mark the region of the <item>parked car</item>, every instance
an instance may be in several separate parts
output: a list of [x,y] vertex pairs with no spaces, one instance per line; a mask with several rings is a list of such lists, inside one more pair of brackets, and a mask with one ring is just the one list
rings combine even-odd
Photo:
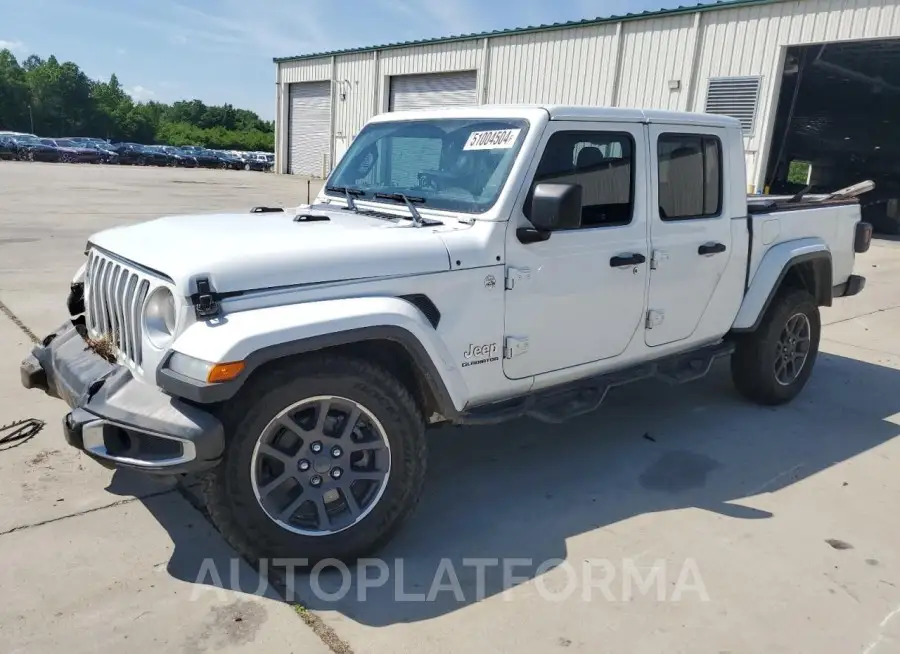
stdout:
[[[718,358],[730,357],[733,383],[746,398],[761,405],[784,405],[802,392],[814,370],[820,338],[820,307],[863,291],[865,278],[852,273],[857,254],[868,251],[872,233],[855,198],[869,183],[816,198],[748,198],[743,135],[739,120],[727,116],[587,107],[519,107],[406,112],[375,117],[362,129],[311,205],[298,211],[169,217],[91,235],[85,261],[74,275],[68,303],[72,317],[44,339],[20,365],[21,383],[65,400],[72,409],[63,422],[66,442],[104,465],[163,474],[204,473],[203,496],[211,519],[239,553],[251,559],[353,560],[385,545],[418,503],[425,480],[429,424],[487,424],[527,416],[555,423],[597,409],[611,387],[655,376],[676,384],[703,377]],[[123,283],[108,283],[110,268]]]
[[162,151],[157,149],[153,146],[143,145],[139,145],[139,149],[144,157],[142,165],[147,165],[160,167],[164,167],[170,165],[170,158],[168,154]]
[[168,157],[169,165],[180,167],[197,167],[197,161],[195,157],[173,146],[167,145],[156,145],[151,147],[156,150],[164,153]]
[[102,158],[98,150],[94,148],[79,144],[67,139],[54,139],[44,138],[40,141],[45,145],[56,147],[60,153],[60,161],[66,163],[99,163]]
[[13,160],[17,158],[17,147],[12,137],[0,134],[0,160]]
[[268,171],[269,165],[264,156],[252,154],[247,154],[240,158],[243,163],[243,169],[249,171]]
[[27,135],[11,137],[16,146],[17,154],[17,159],[22,160],[36,161],[57,162],[60,160],[60,150],[54,145],[44,144],[41,139],[35,136]]
[[0,132],[0,136],[23,137],[32,137],[37,138],[37,136],[33,134],[29,133],[25,133],[13,131],[4,130]]
[[222,167],[222,162],[218,156],[212,151],[201,148],[191,146],[187,146],[180,149],[183,151],[194,157],[199,167],[208,168],[218,168]]
[[120,143],[115,145],[115,150],[119,155],[120,163],[125,164],[147,166],[145,165],[163,166],[167,166],[169,162],[168,156],[163,152],[154,150],[147,146],[141,144],[131,143]]
[[84,143],[85,147],[89,147],[97,150],[100,154],[102,162],[106,164],[119,164],[120,156],[116,151],[112,145],[104,141],[96,140],[86,140]]
[[145,157],[138,144],[123,142],[119,142],[111,146],[114,152],[118,154],[120,164],[129,165],[145,165]]
[[245,161],[225,151],[221,151],[213,150],[211,151],[219,161],[219,167],[223,169],[240,170],[244,168]]

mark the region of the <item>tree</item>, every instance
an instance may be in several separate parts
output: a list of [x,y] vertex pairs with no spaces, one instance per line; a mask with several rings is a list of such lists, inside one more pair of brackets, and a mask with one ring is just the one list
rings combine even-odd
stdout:
[[96,136],[117,141],[160,142],[176,145],[195,144],[224,149],[273,150],[274,124],[270,121],[263,121],[252,111],[234,108],[231,104],[207,105],[198,99],[179,101],[171,105],[153,101],[136,103],[123,88],[115,74],[107,81],[90,80],[73,61],[61,63],[52,55],[45,60],[36,55],[29,56],[20,65],[10,51],[4,49],[0,54],[0,129],[31,131],[31,112],[34,118],[34,131],[45,136]]
[[29,92],[25,79],[25,72],[9,49],[0,50],[0,125],[15,131],[30,131],[30,122],[28,118]]

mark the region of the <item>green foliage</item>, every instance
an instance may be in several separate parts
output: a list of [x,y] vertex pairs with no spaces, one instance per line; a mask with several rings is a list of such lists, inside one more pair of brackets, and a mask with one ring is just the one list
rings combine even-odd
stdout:
[[795,160],[790,163],[788,173],[788,182],[795,184],[806,185],[809,176],[811,164],[807,162]]
[[175,145],[201,145],[209,148],[272,151],[274,144],[274,122],[262,120],[255,112],[235,108],[231,105],[209,106],[199,100],[179,101],[171,105],[157,102],[135,102],[122,87],[114,73],[108,81],[91,80],[72,62],[61,63],[52,55],[46,60],[32,54],[20,64],[9,50],[0,50],[0,130],[30,132],[49,137],[72,136],[90,136],[143,143],[165,143]]

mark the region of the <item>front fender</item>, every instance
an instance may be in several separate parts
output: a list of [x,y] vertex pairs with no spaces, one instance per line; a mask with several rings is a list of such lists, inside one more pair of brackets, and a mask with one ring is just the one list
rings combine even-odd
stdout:
[[[770,248],[764,255],[748,288],[732,328],[735,331],[752,331],[757,327],[789,269],[797,264],[813,260],[826,260],[830,271],[831,261],[831,253],[826,243],[818,238],[803,238],[778,244]],[[830,280],[827,290],[831,291]]]
[[237,380],[220,384],[197,384],[164,369],[165,359],[157,374],[159,384],[174,394],[205,402],[225,400],[234,395],[253,370],[266,363],[284,357],[367,340],[392,340],[403,346],[410,355],[448,415],[463,409],[467,396],[465,382],[436,331],[419,309],[409,301],[394,297],[365,297],[311,302],[230,313],[217,320],[194,323],[173,342],[172,351],[210,362],[245,362],[245,369]]

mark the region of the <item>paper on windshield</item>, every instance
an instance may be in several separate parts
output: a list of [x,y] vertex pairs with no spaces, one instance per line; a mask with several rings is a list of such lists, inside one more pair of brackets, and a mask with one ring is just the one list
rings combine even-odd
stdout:
[[508,149],[514,146],[522,129],[506,129],[504,130],[476,131],[471,134],[462,150],[481,150]]

